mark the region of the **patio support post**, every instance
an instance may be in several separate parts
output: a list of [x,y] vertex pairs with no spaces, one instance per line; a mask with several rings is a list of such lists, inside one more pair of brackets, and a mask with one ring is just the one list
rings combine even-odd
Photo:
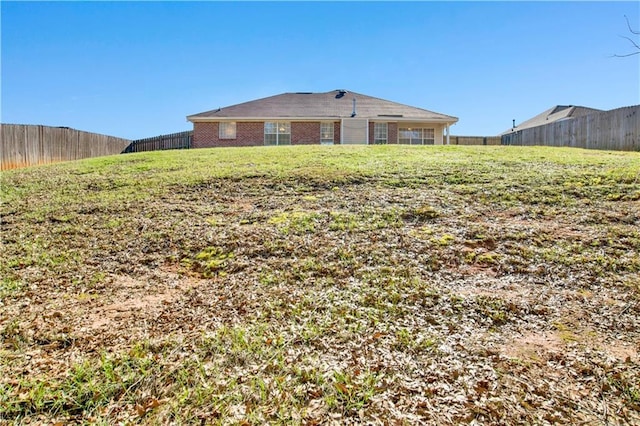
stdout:
[[448,123],[446,126],[446,145],[449,145],[450,143],[450,126]]

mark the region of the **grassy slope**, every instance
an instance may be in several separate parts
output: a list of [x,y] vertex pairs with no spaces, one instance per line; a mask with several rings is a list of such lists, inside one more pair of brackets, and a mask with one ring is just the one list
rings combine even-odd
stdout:
[[395,146],[216,149],[126,155],[9,172],[2,175],[2,256],[0,267],[0,420],[68,420],[111,423],[122,421],[149,423],[303,423],[383,421],[441,424],[467,422],[522,424],[579,421],[627,423],[640,422],[640,320],[640,154],[549,148],[485,147],[400,147]]

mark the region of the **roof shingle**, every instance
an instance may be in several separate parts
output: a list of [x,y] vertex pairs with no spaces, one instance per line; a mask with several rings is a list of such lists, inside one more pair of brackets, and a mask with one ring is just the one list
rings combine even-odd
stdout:
[[187,120],[195,120],[219,118],[223,119],[262,118],[320,118],[344,118],[352,116],[354,98],[357,118],[379,118],[383,117],[392,118],[413,119],[423,121],[433,121],[454,123],[458,121],[457,117],[442,114],[353,92],[336,90],[322,93],[310,93],[306,92],[286,93],[187,116]]

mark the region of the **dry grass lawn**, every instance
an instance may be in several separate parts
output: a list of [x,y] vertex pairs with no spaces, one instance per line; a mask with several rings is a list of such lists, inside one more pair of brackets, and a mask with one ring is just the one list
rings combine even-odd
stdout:
[[2,173],[0,288],[0,424],[323,424],[640,424],[640,154],[552,148],[478,147],[339,146],[197,150],[124,155]]

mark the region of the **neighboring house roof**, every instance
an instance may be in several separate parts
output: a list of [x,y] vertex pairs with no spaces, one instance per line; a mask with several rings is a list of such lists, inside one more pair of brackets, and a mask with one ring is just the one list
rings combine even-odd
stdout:
[[294,119],[317,119],[346,118],[351,117],[354,109],[353,100],[355,99],[356,118],[381,119],[387,119],[397,121],[430,121],[454,124],[458,118],[394,102],[343,90],[335,90],[330,92],[318,93],[301,92],[295,93],[286,93],[187,116],[188,121],[213,121],[217,119],[275,119],[279,118]]
[[504,131],[501,135],[512,133],[514,131],[522,130],[528,128],[540,126],[565,119],[575,118],[581,116],[596,112],[601,112],[602,110],[580,106],[566,105],[557,105],[519,124],[514,128]]

